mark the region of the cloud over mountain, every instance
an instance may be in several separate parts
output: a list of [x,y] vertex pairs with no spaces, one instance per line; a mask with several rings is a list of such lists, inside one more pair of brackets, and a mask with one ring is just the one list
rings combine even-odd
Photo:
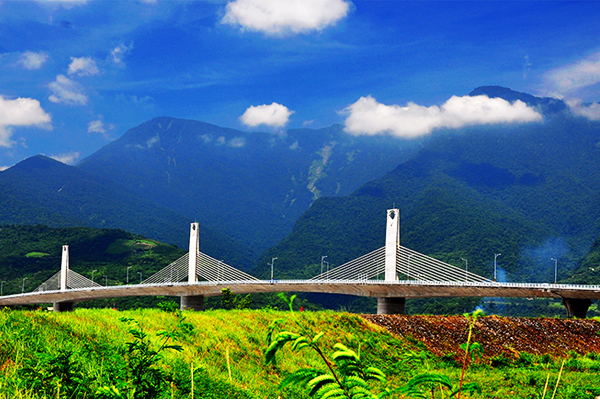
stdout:
[[543,119],[542,115],[522,101],[518,100],[512,103],[500,98],[490,98],[483,95],[478,96],[453,96],[441,106],[423,106],[410,102],[406,106],[392,105],[387,105],[377,102],[372,96],[362,97],[343,111],[347,116],[345,123],[345,131],[354,135],[374,135],[388,133],[398,137],[411,138],[422,136],[438,128],[458,128],[469,125],[505,123],[521,123],[539,121]]
[[268,34],[301,33],[312,31],[320,31],[345,17],[350,9],[350,3],[342,0],[235,0],[227,4],[226,13],[222,20],[223,23],[237,25],[244,29],[263,32]]
[[548,90],[552,93],[559,96],[564,96],[579,89],[600,83],[600,51],[585,59],[576,62],[550,71],[545,76]]
[[241,122],[246,125],[253,127],[260,125],[265,125],[275,127],[283,127],[288,123],[290,115],[295,112],[280,104],[274,102],[269,105],[250,106],[240,118]]
[[30,126],[34,125],[39,127],[50,128],[51,117],[42,108],[38,100],[29,98],[6,99],[0,95],[0,147],[10,147],[14,144],[11,140],[12,132],[11,126]]

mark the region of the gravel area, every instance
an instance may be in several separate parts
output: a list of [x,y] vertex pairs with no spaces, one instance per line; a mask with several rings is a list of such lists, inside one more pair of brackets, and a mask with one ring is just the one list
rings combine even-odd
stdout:
[[[484,359],[500,355],[516,357],[522,352],[560,356],[572,351],[582,354],[593,353],[600,353],[600,321],[589,319],[522,318],[489,316],[478,318],[473,330],[472,342],[478,342],[485,348]],[[365,319],[388,330],[393,334],[413,338],[423,343],[434,353],[440,355],[463,352],[458,350],[461,343],[466,343],[468,332],[468,322],[464,316],[421,316],[399,315],[362,315]]]

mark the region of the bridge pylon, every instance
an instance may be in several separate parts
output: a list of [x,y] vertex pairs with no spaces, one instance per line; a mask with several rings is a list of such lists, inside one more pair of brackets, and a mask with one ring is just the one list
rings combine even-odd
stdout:
[[[387,210],[385,252],[384,277],[385,281],[398,281],[398,263],[400,247],[400,209],[393,208]],[[377,314],[405,314],[405,307],[406,299],[403,297],[378,297]]]
[[[198,282],[197,271],[199,252],[199,223],[195,222],[190,225],[190,232],[188,264],[188,283],[191,284]],[[198,311],[204,311],[204,295],[189,295],[187,296],[180,296],[180,309],[183,310],[188,309]]]
[[[62,248],[61,260],[60,283],[60,290],[64,292],[68,287],[69,263],[69,245],[63,245]],[[53,311],[57,312],[68,311],[73,311],[74,307],[74,302],[53,302]]]

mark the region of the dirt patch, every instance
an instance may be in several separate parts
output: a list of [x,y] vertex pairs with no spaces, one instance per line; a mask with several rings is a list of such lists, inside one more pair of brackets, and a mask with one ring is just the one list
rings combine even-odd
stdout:
[[[478,318],[473,330],[472,342],[479,342],[485,349],[484,359],[500,355],[518,357],[521,352],[542,355],[562,356],[571,351],[581,354],[600,353],[600,321],[588,319],[520,318],[491,316]],[[429,350],[440,356],[452,353],[464,353],[459,348],[460,344],[466,343],[468,323],[464,316],[420,316],[398,315],[362,315],[366,320],[385,328],[394,334],[406,337],[411,337],[425,344]]]

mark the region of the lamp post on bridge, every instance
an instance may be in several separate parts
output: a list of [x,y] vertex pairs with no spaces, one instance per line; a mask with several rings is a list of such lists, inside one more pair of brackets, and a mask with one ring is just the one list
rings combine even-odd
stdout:
[[103,276],[105,279],[105,286],[109,286],[107,284],[107,275],[103,275]]
[[140,285],[142,282],[142,272],[140,271],[136,272],[139,274],[140,278]]
[[557,284],[557,259],[553,258],[550,259],[553,261],[554,261],[554,268],[555,266],[554,270],[555,274],[554,280],[554,284]]
[[24,293],[25,280],[29,279],[26,277],[23,278],[22,289],[22,293]]
[[501,253],[495,253],[494,258],[494,280],[496,283],[497,279],[497,257],[501,255]]
[[128,266],[127,269],[127,276],[126,283],[129,284],[129,271],[132,267],[133,266]]
[[275,257],[273,257],[271,263],[270,262],[271,270],[271,274],[270,281],[273,282],[274,280],[274,261],[279,258]]
[[465,261],[465,282],[469,281],[468,280],[468,260],[464,258],[461,257],[461,260]]
[[324,259],[328,257],[325,255],[326,256],[321,256],[321,279],[323,279],[322,274],[323,276],[323,269]]
[[93,270],[92,273],[92,275],[91,280],[93,284],[94,282],[94,273],[98,271],[97,270]]

